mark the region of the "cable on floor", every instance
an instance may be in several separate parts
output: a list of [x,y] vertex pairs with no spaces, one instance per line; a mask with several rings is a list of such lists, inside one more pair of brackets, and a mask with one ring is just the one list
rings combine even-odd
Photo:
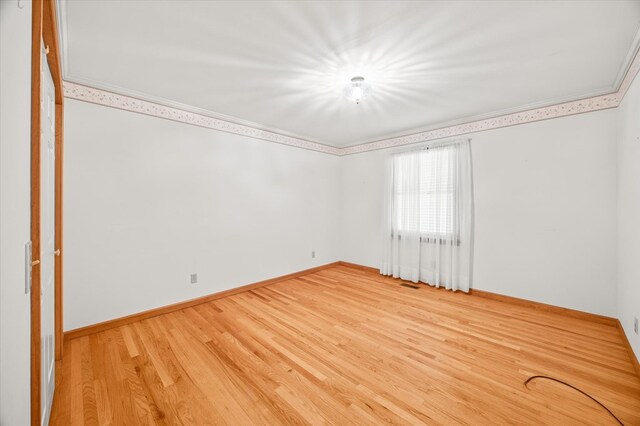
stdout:
[[580,389],[570,384],[558,379],[549,376],[541,375],[535,375],[528,378],[524,383],[528,390],[527,384],[531,381],[538,378],[546,379],[560,383],[569,387],[581,393],[589,398],[594,401],[607,411],[620,425],[624,426],[623,422],[608,408],[602,403],[587,393]]

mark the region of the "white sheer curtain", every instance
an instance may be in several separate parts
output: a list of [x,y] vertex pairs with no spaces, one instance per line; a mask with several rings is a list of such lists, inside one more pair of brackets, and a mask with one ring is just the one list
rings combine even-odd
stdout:
[[381,273],[416,282],[420,281],[436,287],[444,286],[448,289],[468,292],[471,278],[472,232],[473,208],[470,143],[466,140],[420,150],[398,153],[389,159],[386,192],[386,227],[384,237],[384,255]]

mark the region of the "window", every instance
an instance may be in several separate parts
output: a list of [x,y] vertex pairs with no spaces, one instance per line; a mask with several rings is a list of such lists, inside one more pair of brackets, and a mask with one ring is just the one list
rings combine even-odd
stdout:
[[457,180],[453,170],[456,166],[453,158],[454,150],[447,146],[418,151],[399,154],[393,158],[393,228],[400,234],[404,232],[418,233],[422,236],[453,236],[455,228],[454,223],[457,219],[455,214],[456,194],[455,186]]
[[466,140],[444,141],[427,149],[398,153],[389,158],[386,183],[383,259],[380,273],[416,282],[420,281],[436,286],[443,286],[448,289],[468,291],[471,280],[471,268],[473,205],[473,194],[470,141]]

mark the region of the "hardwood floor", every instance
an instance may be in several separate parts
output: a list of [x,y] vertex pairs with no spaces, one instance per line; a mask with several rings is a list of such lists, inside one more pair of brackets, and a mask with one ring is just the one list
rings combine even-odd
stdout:
[[347,266],[336,266],[316,273],[65,342],[64,355],[51,423],[55,425],[216,424],[244,425],[313,424],[361,425],[366,424],[613,424],[618,424],[603,408],[576,391],[551,381],[535,380],[526,389],[523,383],[532,374],[552,375],[586,391],[609,408],[627,425],[640,425],[640,383],[615,325],[575,318],[494,300],[420,286],[418,290],[401,286],[399,281]]

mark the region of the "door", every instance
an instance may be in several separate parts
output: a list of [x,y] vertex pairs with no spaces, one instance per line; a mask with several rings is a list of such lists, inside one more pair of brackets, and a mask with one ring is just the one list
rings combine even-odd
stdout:
[[41,357],[42,365],[41,372],[42,424],[48,426],[55,385],[55,314],[54,257],[57,253],[55,246],[55,89],[52,77],[47,61],[46,53],[43,48],[42,61],[41,127],[41,252],[40,256],[41,264]]

